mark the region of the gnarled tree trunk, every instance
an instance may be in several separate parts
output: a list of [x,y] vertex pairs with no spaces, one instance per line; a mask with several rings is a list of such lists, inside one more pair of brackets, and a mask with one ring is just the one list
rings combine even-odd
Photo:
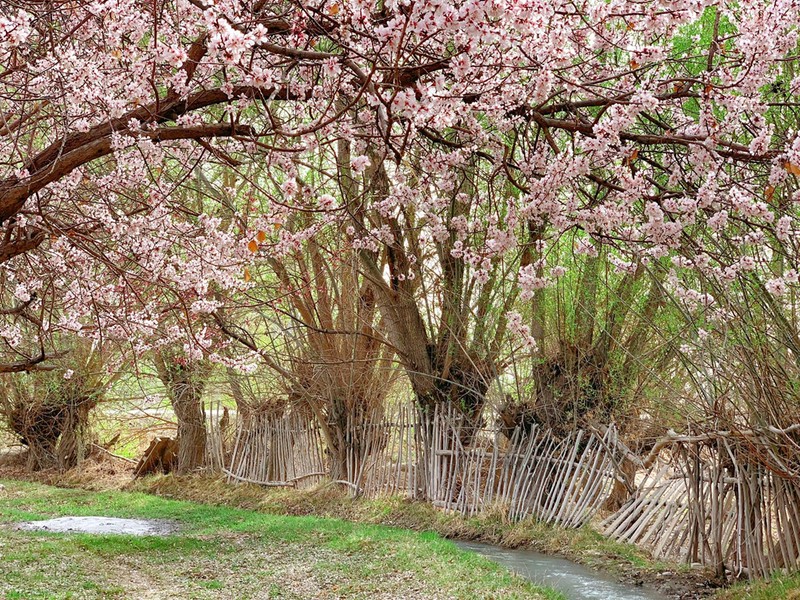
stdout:
[[206,450],[206,434],[205,415],[202,403],[202,396],[209,370],[208,365],[203,362],[192,362],[181,355],[167,353],[162,351],[155,354],[155,363],[159,377],[166,389],[177,420],[178,460],[177,473],[184,474],[205,464]]
[[91,346],[76,345],[71,351],[75,371],[65,378],[62,371],[46,371],[22,375],[10,375],[0,383],[0,415],[22,443],[28,447],[27,468],[32,471],[53,468],[65,470],[75,467],[86,457],[90,439],[90,412],[100,401],[103,391],[114,380],[102,374],[103,354],[100,350]]

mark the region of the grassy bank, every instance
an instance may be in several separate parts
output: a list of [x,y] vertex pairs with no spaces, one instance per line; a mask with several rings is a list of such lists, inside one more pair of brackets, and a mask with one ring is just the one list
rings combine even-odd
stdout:
[[697,598],[713,594],[707,571],[652,560],[647,553],[631,545],[611,541],[589,527],[576,530],[568,530],[539,523],[533,520],[514,522],[507,520],[502,506],[474,518],[448,513],[422,502],[411,502],[401,498],[351,499],[347,490],[329,484],[305,491],[249,485],[229,485],[221,478],[195,475],[186,477],[158,476],[132,481],[130,465],[108,457],[101,456],[63,474],[53,470],[35,473],[27,473],[18,463],[0,463],[0,478],[34,480],[40,483],[100,491],[124,490],[152,494],[169,499],[199,502],[217,506],[243,509],[284,516],[312,516],[340,519],[362,524],[378,524],[404,528],[420,532],[434,532],[445,538],[482,541],[512,548],[523,547],[551,554],[559,554],[583,564],[615,574],[620,580],[657,587],[668,597]]
[[[525,547],[548,553],[560,554],[584,564],[617,574],[622,579],[655,585],[669,597],[704,598],[714,594],[707,572],[685,566],[653,561],[645,552],[630,545],[612,542],[590,528],[566,530],[541,524],[534,521],[512,522],[505,518],[502,506],[472,519],[441,511],[425,503],[408,501],[400,498],[351,499],[346,490],[328,484],[305,491],[247,485],[230,485],[220,478],[201,476],[178,477],[158,476],[132,481],[126,464],[113,460],[86,463],[83,468],[62,473],[54,472],[26,473],[18,466],[0,465],[0,478],[26,478],[61,486],[99,491],[98,497],[116,498],[121,488],[133,493],[120,496],[126,498],[145,498],[156,496],[167,501],[186,501],[205,504],[210,511],[235,509],[275,517],[314,517],[316,521],[332,519],[350,522],[350,527],[378,525],[398,527],[419,532],[422,539],[439,540],[433,533],[446,538],[483,541],[509,547]],[[800,574],[779,576],[770,581],[744,582],[716,592],[716,600],[730,600],[786,598],[800,600]],[[63,510],[42,505],[43,514],[64,514]],[[40,486],[51,497],[60,493],[53,488]],[[0,515],[8,511],[0,496]],[[86,494],[63,489],[64,494]],[[17,482],[7,486],[24,485]]]
[[[0,501],[0,593],[6,598],[255,598],[559,598],[555,593],[536,588],[486,560],[460,550],[434,533],[423,534],[382,526],[355,524],[336,519],[273,515],[247,510],[171,500],[146,494],[112,491],[99,493],[5,480]],[[91,515],[167,519],[180,522],[180,533],[165,537],[100,536],[23,532],[9,526],[15,522],[64,515]]]
[[325,485],[309,490],[264,487],[251,484],[227,484],[223,478],[199,475],[179,477],[171,476],[152,476],[132,481],[132,465],[101,454],[83,463],[81,467],[62,472],[53,469],[32,473],[25,470],[23,461],[18,457],[0,462],[0,479],[26,480],[55,486],[97,491],[121,490],[147,493],[169,498],[258,511],[277,515],[330,517],[361,523],[395,526],[422,532],[432,531],[446,538],[483,541],[511,548],[524,547],[550,554],[561,554],[584,564],[634,578],[643,572],[688,571],[685,567],[652,561],[646,553],[631,545],[615,543],[588,527],[576,530],[567,530],[539,523],[532,519],[516,522],[508,520],[502,507],[484,512],[479,517],[469,518],[440,510],[424,502],[412,502],[398,497],[351,500],[347,489]]
[[768,581],[743,582],[735,585],[728,589],[719,592],[715,599],[716,600],[800,600],[800,574],[778,575]]
[[591,528],[565,529],[544,524],[531,519],[516,522],[508,520],[502,506],[472,518],[440,510],[427,503],[409,501],[401,498],[351,499],[345,490],[328,485],[305,491],[244,484],[230,485],[220,478],[197,476],[180,477],[156,476],[128,483],[127,488],[167,497],[185,499],[219,505],[241,507],[278,515],[313,515],[331,517],[361,523],[390,525],[422,532],[434,532],[445,538],[482,541],[510,548],[522,547],[550,554],[559,554],[588,566],[612,573],[621,580],[657,588],[666,596],[672,598],[705,598],[714,595],[715,588],[709,571],[684,565],[653,561],[646,552],[631,545],[610,540]]
[[312,516],[336,518],[358,523],[394,526],[422,532],[434,532],[445,538],[482,541],[512,548],[525,547],[547,553],[557,553],[585,564],[634,578],[643,573],[660,573],[666,571],[687,572],[686,567],[652,561],[646,553],[631,545],[612,542],[589,527],[576,530],[567,530],[538,523],[531,519],[515,523],[507,519],[501,506],[473,518],[445,512],[423,502],[411,502],[401,498],[351,499],[345,489],[328,485],[305,491],[280,488],[270,488],[249,484],[227,484],[223,478],[196,475],[183,477],[153,476],[133,481],[131,465],[102,456],[98,459],[86,461],[81,467],[64,472],[50,470],[33,473],[27,472],[19,460],[0,464],[0,479],[25,480],[55,486],[102,492],[120,490],[152,494],[165,498],[205,503],[210,505],[244,509],[285,516]]
[[230,485],[220,478],[197,476],[178,477],[168,476],[154,476],[131,482],[126,488],[166,497],[255,510],[271,514],[299,516],[312,515],[335,518],[361,523],[388,525],[423,532],[434,532],[445,538],[482,541],[511,548],[524,547],[550,554],[561,554],[587,565],[624,575],[628,572],[648,571],[653,573],[674,570],[686,572],[689,568],[652,561],[646,553],[633,546],[612,541],[588,527],[575,530],[553,527],[531,519],[510,522],[501,506],[468,519],[456,513],[442,511],[427,503],[410,501],[397,497],[352,500],[346,490],[328,485],[306,491],[280,488],[266,488],[249,484]]

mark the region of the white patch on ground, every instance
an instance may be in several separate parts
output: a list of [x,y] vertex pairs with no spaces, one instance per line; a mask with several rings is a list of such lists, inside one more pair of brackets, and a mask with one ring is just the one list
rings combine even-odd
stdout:
[[119,534],[141,536],[161,536],[175,532],[177,528],[175,524],[168,521],[117,518],[93,516],[77,517],[70,516],[46,520],[17,523],[17,529],[31,531],[43,531],[65,533],[84,533],[101,535],[110,534]]

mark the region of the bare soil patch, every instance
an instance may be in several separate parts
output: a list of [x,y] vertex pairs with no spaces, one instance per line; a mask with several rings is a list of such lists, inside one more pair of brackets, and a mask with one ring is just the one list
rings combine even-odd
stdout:
[[168,535],[177,531],[177,525],[168,521],[158,520],[132,519],[96,516],[67,516],[51,519],[26,522],[17,524],[17,529],[28,531],[41,531],[63,533],[83,533],[100,535],[117,534],[115,535],[156,536]]

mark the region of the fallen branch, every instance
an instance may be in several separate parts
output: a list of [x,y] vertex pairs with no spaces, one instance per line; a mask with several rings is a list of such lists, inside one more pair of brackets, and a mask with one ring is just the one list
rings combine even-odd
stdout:
[[232,479],[242,482],[255,484],[258,485],[270,487],[296,487],[295,481],[267,481],[248,478],[237,475],[222,467],[222,472]]
[[91,446],[103,452],[112,457],[136,465],[137,461],[131,459],[111,452],[107,449],[95,443],[92,443]]
[[354,483],[350,482],[346,480],[331,480],[328,485],[336,484],[340,484],[351,487],[355,492],[355,498],[359,497],[364,494],[364,490]]
[[[231,478],[242,482],[271,487],[296,487],[297,482],[303,479],[316,476],[326,476],[327,472],[314,472],[301,475],[285,481],[269,481],[253,479],[237,475],[222,467],[222,472]],[[352,487],[361,495],[364,491],[353,483],[343,480],[331,480],[328,484],[344,484]]]

